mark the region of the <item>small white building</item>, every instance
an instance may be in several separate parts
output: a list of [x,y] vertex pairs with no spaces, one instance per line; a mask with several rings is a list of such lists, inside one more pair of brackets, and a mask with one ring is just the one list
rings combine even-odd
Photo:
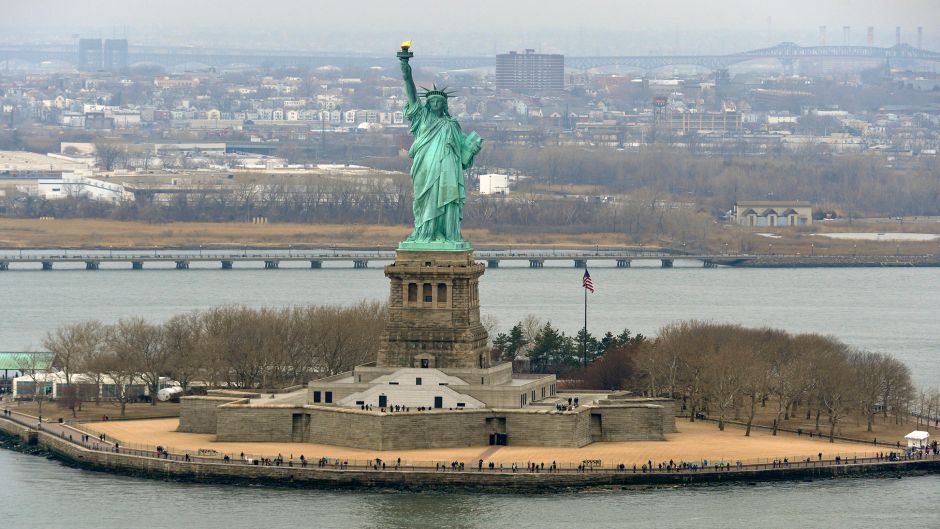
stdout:
[[58,200],[73,197],[84,197],[92,200],[116,203],[128,198],[132,200],[133,196],[125,193],[125,186],[83,176],[90,173],[83,171],[77,171],[70,173],[64,173],[61,179],[37,179],[37,195],[48,200]]
[[739,225],[755,227],[807,226],[813,224],[812,211],[812,203],[797,201],[740,201],[735,204],[732,216],[734,222]]
[[[337,405],[348,407],[362,406],[366,404],[380,408],[397,405],[411,407],[427,406],[433,401],[437,407],[448,409],[457,408],[484,408],[484,404],[471,396],[460,393],[461,386],[469,386],[468,383],[457,377],[447,375],[441,371],[434,369],[405,368],[372,380],[373,386],[364,391],[354,393],[340,400]],[[313,391],[313,403],[320,402],[320,391]]]
[[508,175],[502,174],[485,174],[479,176],[480,194],[484,195],[499,194],[508,194],[509,190],[509,182]]
[[905,436],[908,448],[924,449],[928,447],[930,434],[925,431],[913,431]]

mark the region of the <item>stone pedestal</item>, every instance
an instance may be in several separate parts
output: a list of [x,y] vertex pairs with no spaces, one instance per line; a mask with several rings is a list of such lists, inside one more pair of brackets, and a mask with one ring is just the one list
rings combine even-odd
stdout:
[[474,262],[472,250],[444,251],[420,251],[399,249],[396,253],[396,262],[385,267],[385,274],[391,282],[388,310],[389,315],[376,363],[378,367],[457,368],[489,368],[489,349],[487,332],[481,324],[478,283],[485,270],[485,265]]

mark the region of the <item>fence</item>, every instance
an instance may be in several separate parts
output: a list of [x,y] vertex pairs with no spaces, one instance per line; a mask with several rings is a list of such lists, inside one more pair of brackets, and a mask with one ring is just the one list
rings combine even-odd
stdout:
[[125,444],[85,426],[68,425],[63,423],[38,423],[35,417],[5,410],[1,418],[58,436],[86,449],[134,456],[183,462],[265,466],[284,466],[294,468],[327,468],[339,471],[350,470],[497,473],[624,473],[657,475],[719,473],[734,471],[757,471],[777,469],[804,469],[851,465],[867,465],[889,462],[924,460],[940,461],[937,451],[899,452],[837,452],[824,459],[820,453],[814,458],[805,455],[739,460],[652,462],[653,466],[644,469],[643,465],[629,466],[619,463],[583,464],[569,463],[558,465],[527,461],[525,467],[520,463],[502,463],[491,468],[485,459],[481,467],[479,459],[470,462],[440,461],[408,461],[376,459],[361,460],[323,456],[302,459],[282,456],[218,453],[209,455],[195,451],[134,444]]

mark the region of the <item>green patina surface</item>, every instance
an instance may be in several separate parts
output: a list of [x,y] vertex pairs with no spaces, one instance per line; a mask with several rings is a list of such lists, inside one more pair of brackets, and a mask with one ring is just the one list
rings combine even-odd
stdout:
[[402,250],[447,251],[471,249],[471,245],[463,239],[460,231],[466,194],[464,172],[472,166],[474,158],[482,146],[482,140],[476,132],[464,135],[457,121],[450,116],[447,107],[448,93],[443,89],[425,90],[422,103],[413,79],[409,60],[413,54],[405,47],[398,55],[408,101],[404,108],[405,115],[411,124],[410,131],[415,138],[408,154],[413,160],[410,172],[413,184],[413,210],[416,225],[413,232],[398,248]]
[[401,241],[398,247],[399,250],[424,251],[455,251],[468,250],[472,249],[471,243],[464,241],[439,241],[425,242],[407,241]]
[[55,354],[50,352],[0,352],[0,370],[20,371],[27,368],[31,370],[48,371],[51,367]]

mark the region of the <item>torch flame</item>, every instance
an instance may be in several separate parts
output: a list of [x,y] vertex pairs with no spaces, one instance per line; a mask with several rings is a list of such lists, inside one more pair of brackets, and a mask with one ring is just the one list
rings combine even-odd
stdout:
[[407,51],[411,46],[411,42],[410,40],[406,40],[401,43],[401,46],[402,50]]

